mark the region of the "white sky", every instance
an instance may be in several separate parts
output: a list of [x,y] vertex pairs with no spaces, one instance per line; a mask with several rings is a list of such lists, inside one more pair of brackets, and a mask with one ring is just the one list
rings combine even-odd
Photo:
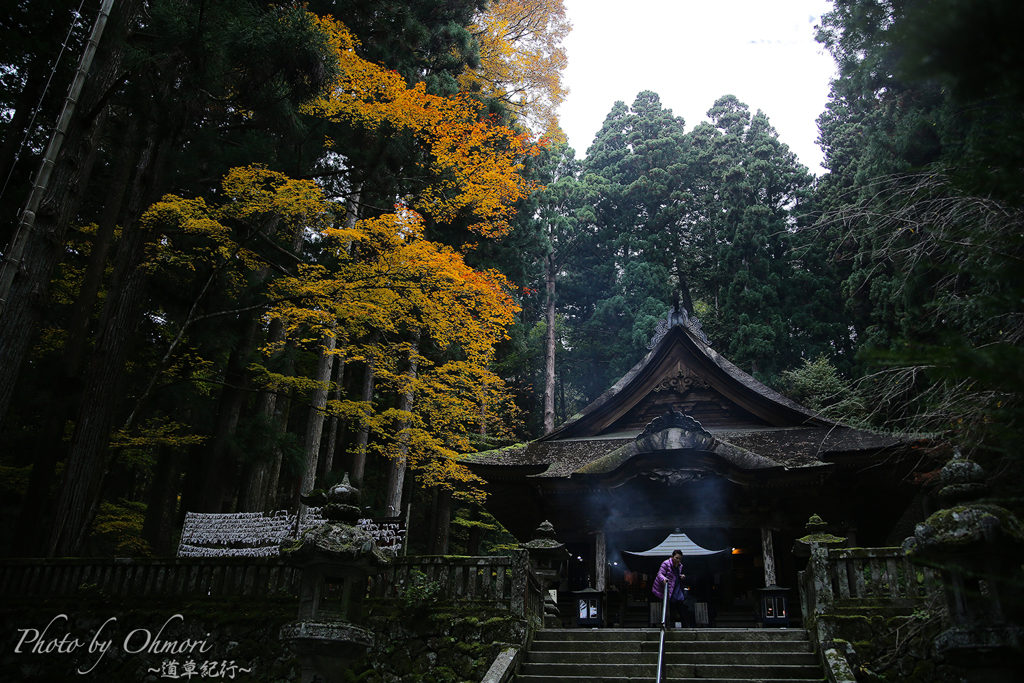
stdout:
[[721,95],[733,94],[753,111],[763,110],[783,141],[813,173],[821,175],[821,151],[815,143],[818,133],[815,121],[824,108],[835,68],[832,59],[814,39],[814,28],[822,14],[832,7],[827,0],[563,0],[573,29],[565,41],[569,61],[563,75],[571,92],[560,108],[560,122],[579,158],[583,157],[615,101],[620,100],[630,106],[638,93],[647,89],[659,94],[663,105],[685,119],[687,131],[706,118],[706,112]]

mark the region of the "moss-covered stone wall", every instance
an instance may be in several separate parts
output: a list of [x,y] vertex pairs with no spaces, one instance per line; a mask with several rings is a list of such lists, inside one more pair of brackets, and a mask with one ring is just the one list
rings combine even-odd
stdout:
[[410,604],[399,601],[381,602],[368,605],[365,626],[377,635],[375,645],[367,655],[353,664],[347,679],[364,683],[432,683],[479,682],[500,652],[510,644],[521,647],[527,644],[528,630],[526,621],[511,614],[508,610],[469,603]]
[[931,648],[935,638],[944,628],[940,612],[921,611],[913,612],[903,609],[876,608],[859,612],[853,610],[819,616],[814,626],[823,637],[823,641],[831,641],[837,650],[845,655],[858,683],[960,683],[963,679],[963,670],[936,660]]
[[[178,677],[201,682],[211,679],[271,683],[301,680],[300,662],[277,637],[282,626],[297,619],[296,598],[175,600],[152,599],[112,600],[100,594],[85,594],[76,599],[19,599],[0,605],[3,640],[0,658],[0,683],[63,682],[158,683]],[[346,673],[347,680],[383,683],[479,682],[506,644],[525,646],[528,633],[526,621],[503,609],[475,603],[440,603],[429,600],[371,601],[364,608],[364,626],[375,633],[375,646]]]

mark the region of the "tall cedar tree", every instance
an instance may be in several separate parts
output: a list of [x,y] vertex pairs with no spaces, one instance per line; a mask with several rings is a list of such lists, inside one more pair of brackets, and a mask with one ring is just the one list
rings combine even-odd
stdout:
[[865,361],[876,419],[908,428],[941,432],[979,457],[1015,455],[1024,385],[1020,373],[1021,270],[1020,207],[1024,150],[1019,131],[1024,53],[1014,35],[1024,18],[1020,4],[983,0],[945,0],[933,3],[841,0],[823,20],[818,39],[831,51],[839,67],[828,108],[819,121],[829,175],[820,183],[821,207],[831,210],[820,223],[838,254],[847,256],[846,293]]

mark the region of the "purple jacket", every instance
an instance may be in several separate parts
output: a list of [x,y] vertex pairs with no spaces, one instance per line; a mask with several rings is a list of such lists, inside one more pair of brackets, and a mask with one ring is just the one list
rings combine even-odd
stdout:
[[676,582],[679,576],[679,569],[673,565],[671,557],[662,563],[652,585],[652,592],[659,600],[663,599],[667,588],[667,594],[671,596]]

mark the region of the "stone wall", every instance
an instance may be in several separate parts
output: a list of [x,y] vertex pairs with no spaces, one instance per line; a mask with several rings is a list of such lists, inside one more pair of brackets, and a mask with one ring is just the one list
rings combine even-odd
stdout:
[[[285,595],[255,598],[223,597],[112,596],[94,586],[84,585],[71,596],[5,596],[1,604],[0,682],[103,681],[113,683],[159,683],[176,677],[203,682],[210,679],[276,683],[300,680],[299,661],[277,637],[282,626],[297,619],[298,599]],[[527,620],[507,609],[484,601],[449,601],[432,594],[429,582],[420,590],[409,590],[401,599],[371,600],[365,604],[363,626],[375,633],[375,646],[344,675],[347,680],[371,683],[480,681],[500,652],[510,644],[521,649],[528,640]]]
[[528,631],[527,622],[504,609],[455,603],[423,605],[379,602],[369,607],[369,616],[363,624],[377,635],[375,645],[365,657],[352,665],[351,680],[369,683],[418,683],[479,682],[502,650],[510,645],[521,648],[527,644]]
[[300,570],[275,557],[246,558],[240,557],[218,558],[112,558],[12,559],[0,561],[0,598],[22,598],[30,596],[75,598],[85,585],[110,598],[178,598],[189,599],[206,597],[273,598],[285,595],[296,595]]
[[962,683],[963,670],[936,660],[932,651],[932,644],[936,636],[944,629],[941,611],[923,611],[910,613],[901,609],[873,608],[859,613],[831,614],[819,616],[817,626],[819,633],[831,634],[832,647],[842,653],[859,683]]

